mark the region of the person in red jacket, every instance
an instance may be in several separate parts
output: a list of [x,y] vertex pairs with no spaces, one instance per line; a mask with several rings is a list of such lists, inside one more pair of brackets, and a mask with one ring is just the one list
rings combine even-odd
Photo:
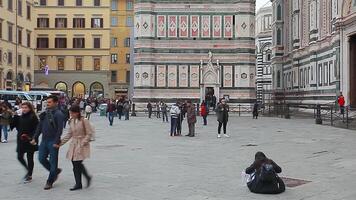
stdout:
[[340,94],[338,98],[338,104],[340,108],[340,113],[343,114],[344,114],[345,104],[345,99],[341,91]]
[[204,100],[203,101],[201,104],[200,109],[200,113],[203,118],[204,126],[208,125],[207,124],[207,118],[208,114],[206,104]]

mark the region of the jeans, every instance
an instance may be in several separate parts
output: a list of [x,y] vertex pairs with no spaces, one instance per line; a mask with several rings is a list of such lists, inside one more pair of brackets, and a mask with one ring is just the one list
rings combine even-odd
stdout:
[[111,127],[113,125],[114,117],[114,113],[113,112],[109,112],[108,115],[108,117],[110,125]]
[[129,120],[129,111],[125,111],[125,120]]
[[27,171],[26,177],[27,176],[32,176],[34,165],[34,152],[28,152],[26,153],[27,159],[27,164],[24,158],[24,156],[25,152],[19,152],[18,155],[18,159],[20,163],[24,166]]
[[195,123],[188,123],[189,134],[187,135],[191,136],[195,136]]
[[218,134],[222,133],[221,132],[221,128],[223,125],[223,131],[225,135],[226,133],[227,121],[223,121],[225,122],[219,122],[218,129]]
[[[53,147],[53,145],[56,143],[53,141],[42,141],[39,147],[39,162],[50,172],[47,181],[47,183],[53,184],[56,179],[59,172],[58,167],[58,155],[59,151],[58,149]],[[48,158],[49,156],[49,160]]]
[[164,123],[165,121],[168,122],[168,117],[167,112],[162,112],[162,118]]
[[[4,140],[6,140],[7,142],[8,138],[8,125],[0,125],[0,129],[2,130],[4,136]],[[0,137],[1,139],[1,135]]]
[[203,116],[203,119],[204,125],[207,125],[207,115]]
[[173,136],[174,136],[176,132],[178,119],[176,118],[171,117],[171,130],[170,135]]
[[122,111],[118,112],[118,114],[119,119],[120,121],[123,115]]

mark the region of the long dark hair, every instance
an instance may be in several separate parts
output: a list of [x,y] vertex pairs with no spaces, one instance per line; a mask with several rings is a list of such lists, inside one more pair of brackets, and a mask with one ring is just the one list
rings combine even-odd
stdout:
[[75,104],[71,106],[69,110],[69,111],[74,113],[78,113],[78,120],[81,120],[82,118],[81,111],[79,105]]

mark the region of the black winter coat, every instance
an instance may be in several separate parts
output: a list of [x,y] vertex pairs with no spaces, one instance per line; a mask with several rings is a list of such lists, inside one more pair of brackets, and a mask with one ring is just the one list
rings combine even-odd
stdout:
[[36,131],[37,126],[39,122],[38,118],[37,118],[36,114],[32,113],[26,113],[28,114],[24,114],[21,116],[15,116],[13,121],[11,125],[11,129],[16,128],[18,132],[17,137],[17,152],[33,152],[38,150],[38,146],[30,144],[31,138],[32,140],[34,136]]

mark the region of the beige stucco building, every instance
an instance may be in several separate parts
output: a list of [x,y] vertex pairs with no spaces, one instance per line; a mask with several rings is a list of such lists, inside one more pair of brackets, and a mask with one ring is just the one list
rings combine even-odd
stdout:
[[[35,7],[37,25],[35,29],[36,44],[35,59],[35,84],[39,87],[45,87],[56,88],[68,92],[69,97],[84,97],[90,95],[98,95],[102,94],[108,97],[110,92],[108,87],[110,60],[110,0],[99,0],[85,1],[77,0],[55,1],[41,0]],[[45,73],[48,68],[48,74]]]
[[4,89],[11,90],[15,89],[24,90],[28,90],[33,81],[34,59],[34,49],[35,45],[33,42],[35,17],[33,13],[33,0],[9,0],[7,1],[0,1],[0,79],[0,89]]

